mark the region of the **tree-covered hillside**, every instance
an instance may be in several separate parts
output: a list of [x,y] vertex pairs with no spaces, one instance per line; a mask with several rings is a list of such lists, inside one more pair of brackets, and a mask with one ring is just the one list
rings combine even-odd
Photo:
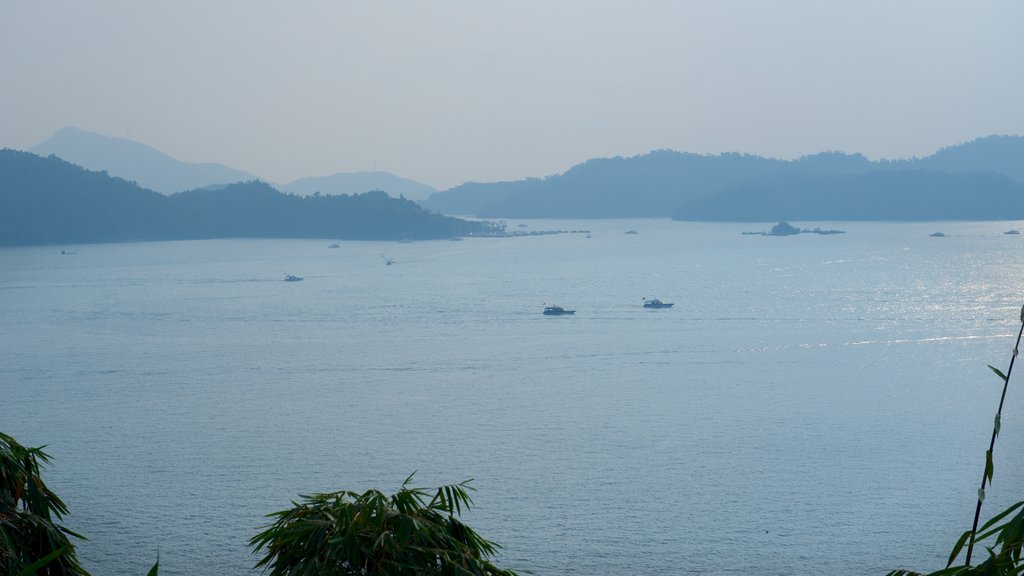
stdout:
[[409,200],[391,198],[382,192],[353,195],[303,197],[281,193],[265,183],[254,181],[236,184],[217,190],[196,190],[165,196],[102,172],[92,172],[52,156],[46,158],[14,150],[1,150],[0,155],[0,245],[17,245],[240,237],[363,239],[427,239],[492,233],[493,224],[472,222],[430,213]]
[[543,178],[491,184],[467,184],[433,196],[420,204],[430,209],[453,214],[471,214],[483,217],[528,218],[668,217],[673,209],[683,200],[707,195],[723,186],[778,169],[780,161],[739,154],[707,156],[663,150],[629,158],[622,157],[593,159],[574,167],[562,174]]
[[[428,208],[451,214],[470,214],[487,217],[514,218],[668,217],[684,207],[689,209],[721,191],[740,186],[751,191],[760,187],[762,200],[781,192],[768,189],[782,180],[806,187],[818,175],[838,178],[844,189],[856,197],[848,200],[874,201],[871,189],[852,189],[853,185],[873,186],[877,179],[847,178],[872,173],[932,171],[927,181],[942,191],[962,185],[963,179],[947,175],[962,173],[986,173],[1024,182],[1024,138],[1016,136],[992,136],[944,149],[926,158],[872,161],[859,154],[824,152],[789,161],[739,154],[699,155],[664,150],[627,158],[618,157],[591,160],[573,167],[563,174],[543,178],[488,184],[470,183],[433,195],[421,204]],[[974,178],[975,191],[983,195],[994,194],[1005,187],[999,178]],[[865,208],[883,219],[906,219],[906,215],[887,211],[884,197],[881,204]],[[724,204],[715,219],[747,219],[740,205],[733,213]],[[942,218],[965,219],[971,212],[942,214]],[[927,209],[913,214],[913,219],[929,218]],[[923,202],[922,209],[930,202],[926,191],[923,196],[913,196]],[[904,191],[888,188],[888,192],[904,196]],[[816,203],[834,197],[812,199]],[[919,185],[923,180],[912,178]]]
[[768,222],[781,220],[798,221],[859,221],[882,220],[917,221],[940,220],[993,220],[1024,219],[1024,184],[1002,175],[987,173],[950,173],[916,170],[896,170],[861,174],[832,175],[778,174],[748,181],[722,190],[710,196],[685,203],[672,214],[675,220]]

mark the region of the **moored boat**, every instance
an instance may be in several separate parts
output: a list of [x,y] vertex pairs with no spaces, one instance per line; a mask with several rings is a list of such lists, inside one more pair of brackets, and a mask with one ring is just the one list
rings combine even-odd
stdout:
[[646,308],[671,308],[675,303],[664,302],[657,298],[647,299],[645,297],[643,307]]
[[543,311],[543,315],[570,315],[575,313],[575,310],[569,310],[557,305],[551,306],[546,306]]

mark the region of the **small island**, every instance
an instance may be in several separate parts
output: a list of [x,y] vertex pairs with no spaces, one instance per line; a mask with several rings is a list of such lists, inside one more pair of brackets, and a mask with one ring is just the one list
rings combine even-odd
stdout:
[[776,236],[788,236],[800,234],[810,234],[827,235],[842,234],[846,231],[834,230],[824,230],[818,227],[811,229],[800,229],[784,221],[782,221],[772,227],[770,231],[766,232],[742,232],[743,235]]

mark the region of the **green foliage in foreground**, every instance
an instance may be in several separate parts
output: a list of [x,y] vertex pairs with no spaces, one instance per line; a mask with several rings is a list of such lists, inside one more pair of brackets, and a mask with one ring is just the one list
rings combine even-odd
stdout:
[[[979,529],[977,526],[985,496],[985,488],[992,481],[994,474],[993,453],[1001,426],[1001,417],[1013,368],[1019,353],[1021,340],[1024,335],[1024,306],[1020,314],[1021,324],[1009,366],[1005,374],[995,366],[987,365],[1003,382],[1002,393],[994,421],[989,447],[985,454],[985,464],[977,500],[972,528],[964,532],[955,544],[947,562],[946,568],[929,574],[927,576],[1016,576],[1024,574],[1024,565],[1021,561],[1021,553],[1024,542],[1024,501],[1015,504],[991,519]],[[995,538],[992,546],[986,546],[989,555],[983,562],[975,566],[971,565],[972,553],[975,545],[993,537]],[[925,576],[919,573],[905,570],[891,571],[888,576]],[[952,566],[966,545],[967,549],[964,564],[960,566]]]
[[472,505],[467,482],[439,487],[432,493],[425,488],[409,488],[410,476],[399,491],[390,496],[372,489],[362,493],[343,491],[305,496],[290,509],[270,514],[276,521],[249,541],[255,553],[266,553],[255,567],[269,569],[270,576],[448,576],[516,576],[513,571],[498,568],[487,560],[496,553],[498,545],[481,537],[456,517]]
[[1021,561],[1022,545],[1024,541],[1024,501],[1017,503],[994,517],[979,529],[975,542],[982,542],[994,536],[993,546],[987,547],[988,557],[978,565],[949,566],[954,562],[972,535],[972,530],[965,531],[952,550],[947,568],[924,575],[920,573],[906,570],[891,571],[887,576],[1013,576],[1024,575],[1024,565]]
[[30,448],[23,446],[6,434],[0,433],[0,574],[10,575],[69,576],[88,576],[88,572],[80,565],[69,537],[85,539],[57,522],[68,512],[67,506],[43,483],[40,470],[49,460],[49,456],[41,448]]

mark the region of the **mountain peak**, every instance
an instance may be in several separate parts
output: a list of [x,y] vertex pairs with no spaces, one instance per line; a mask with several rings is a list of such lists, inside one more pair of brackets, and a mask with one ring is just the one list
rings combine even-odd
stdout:
[[108,136],[69,126],[60,129],[50,138],[31,148],[31,152],[42,155],[55,155],[67,161],[92,170],[105,171],[112,175],[136,182],[144,187],[167,194],[189,189],[255,179],[252,174],[214,163],[195,163],[180,161],[149,146],[129,139]]

